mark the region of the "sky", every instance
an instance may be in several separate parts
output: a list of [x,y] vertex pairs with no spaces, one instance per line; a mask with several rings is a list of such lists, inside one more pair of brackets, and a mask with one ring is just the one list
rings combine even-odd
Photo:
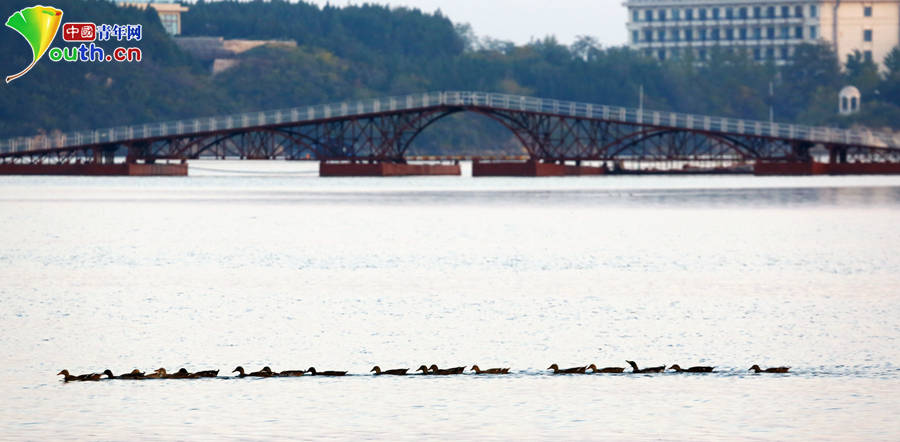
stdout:
[[333,5],[360,4],[367,2],[397,6],[415,7],[427,12],[432,12],[439,9],[455,23],[469,23],[478,36],[511,41],[520,44],[527,43],[533,38],[540,38],[553,34],[562,44],[570,44],[580,35],[593,36],[605,46],[623,45],[627,35],[625,26],[627,15],[622,0],[354,0],[310,0],[323,6],[328,1]]

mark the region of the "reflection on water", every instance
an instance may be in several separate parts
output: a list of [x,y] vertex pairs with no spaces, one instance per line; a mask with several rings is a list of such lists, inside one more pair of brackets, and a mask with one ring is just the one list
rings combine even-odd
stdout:
[[[317,179],[302,165],[212,162],[198,167],[238,172],[201,171],[189,179],[0,177],[0,353],[0,432],[10,439],[270,439],[274,438],[483,439],[895,439],[900,432],[894,411],[900,390],[898,287],[900,283],[900,178],[609,177],[536,180],[451,178]],[[163,380],[62,383],[54,374],[64,368],[74,372],[169,369],[220,369],[224,375],[239,364],[247,368],[350,370],[356,376],[323,378]],[[549,376],[549,364],[623,366],[628,358],[642,365],[716,365],[718,374]],[[513,367],[509,376],[375,377],[366,375],[373,365],[414,368],[432,364]],[[790,375],[752,375],[745,370],[752,364],[793,366]]]

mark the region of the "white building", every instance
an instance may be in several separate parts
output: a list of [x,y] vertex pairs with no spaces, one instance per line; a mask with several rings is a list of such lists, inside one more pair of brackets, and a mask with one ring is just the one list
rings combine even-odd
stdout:
[[156,11],[165,30],[170,35],[181,35],[181,13],[189,11],[189,8],[183,6],[172,0],[156,0],[151,2],[147,1],[133,0],[120,0],[116,2],[122,6],[129,6],[144,9],[149,6]]
[[822,40],[831,44],[842,63],[855,49],[879,64],[900,41],[900,0],[757,0],[626,0],[625,5],[628,9],[629,46],[659,59],[679,57],[691,52],[696,59],[703,60],[708,58],[712,47],[741,48],[756,60],[773,60],[782,64],[791,57],[796,46],[802,43],[812,43]]

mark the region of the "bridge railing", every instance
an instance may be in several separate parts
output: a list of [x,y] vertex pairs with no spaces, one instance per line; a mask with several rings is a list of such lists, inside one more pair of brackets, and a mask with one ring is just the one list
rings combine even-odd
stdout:
[[633,124],[705,131],[716,133],[777,138],[832,144],[848,144],[872,147],[900,147],[900,137],[889,134],[787,124],[611,106],[506,94],[460,91],[433,92],[258,112],[250,112],[238,114],[74,132],[61,134],[14,138],[0,141],[0,153],[22,152],[89,145],[118,143],[127,141],[235,130],[254,127],[296,123],[396,111],[412,110],[438,106],[469,106],[544,113],[553,115],[597,119]]

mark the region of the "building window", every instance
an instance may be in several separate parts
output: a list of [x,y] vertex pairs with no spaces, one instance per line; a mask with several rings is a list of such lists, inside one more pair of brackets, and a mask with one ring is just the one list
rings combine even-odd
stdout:
[[699,40],[702,41],[706,41],[707,39],[707,30],[705,29],[701,29],[697,32],[699,32]]
[[873,54],[871,50],[867,50],[863,52],[864,56],[864,60],[867,62],[872,62],[873,60]]
[[726,29],[726,39],[729,40],[729,41],[734,39],[734,29],[730,28]]
[[802,39],[803,37],[803,27],[801,26],[797,26],[795,29],[795,33],[794,37],[797,39]]
[[733,8],[726,8],[725,12],[726,18],[727,19],[733,19]]
[[661,42],[664,41],[665,41],[665,30],[659,30],[657,33],[657,40]]
[[685,32],[685,40],[688,41],[692,41],[693,39],[693,34],[692,29],[686,29]]
[[811,5],[810,8],[810,17],[814,17],[813,18],[817,17],[817,6],[815,5]]
[[775,16],[775,9],[773,6],[769,6],[766,10],[766,17],[769,18],[774,18]]
[[647,42],[651,42],[653,41],[652,32],[651,30],[645,30],[644,33],[644,41]]
[[789,57],[789,48],[787,47],[784,47],[780,48],[780,58],[783,59],[788,59]]
[[746,28],[743,28],[739,29],[739,35],[741,40],[746,40],[747,38],[747,30]]
[[666,58],[666,52],[664,49],[660,49],[659,51],[658,49],[658,56],[659,60],[665,60]]
[[782,6],[781,9],[781,17],[785,17],[786,18],[790,16],[790,7],[788,6]]
[[798,17],[802,18],[803,16],[803,7],[801,6],[796,6],[795,9],[795,16]]
[[761,60],[762,58],[762,53],[760,48],[758,47],[757,47],[753,49],[753,55],[755,60]]
[[719,8],[713,8],[712,11],[712,18],[715,19],[719,19]]
[[693,9],[687,9],[685,12],[685,19],[689,21],[692,21],[693,19]]
[[672,41],[676,41],[676,42],[680,40],[680,31],[677,29],[675,29],[671,31],[671,37]]
[[865,6],[864,9],[864,16],[867,17],[872,17],[872,7],[870,6]]
[[865,42],[872,42],[873,40],[873,31],[869,29],[863,31],[863,38]]
[[645,10],[645,21],[653,21],[653,14],[652,10]]
[[762,37],[762,32],[761,28],[757,27],[753,29],[753,38],[756,40],[760,40]]
[[699,19],[702,20],[706,20],[707,18],[707,10],[704,8],[702,8],[698,10],[699,14]]
[[767,38],[771,40],[771,39],[775,39],[775,28],[773,27],[768,27],[767,30]]
[[672,19],[678,21],[676,20],[680,20],[680,11],[677,9],[672,9]]
[[818,38],[817,35],[817,26],[810,26],[809,31],[809,38],[814,40]]
[[745,7],[740,7],[738,11],[739,18],[744,19],[748,18],[747,15],[747,8]]
[[775,55],[774,56],[775,52],[773,47],[768,47],[766,50],[766,58],[770,59],[774,59]]
[[661,21],[665,21],[666,19],[666,10],[664,9],[662,9],[658,11],[659,20]]
[[176,14],[160,14],[159,16],[162,25],[167,33],[171,35],[179,35],[179,22],[178,24],[179,16]]
[[714,41],[719,41],[720,37],[720,30],[718,29],[713,29],[712,32],[711,39]]
[[635,43],[639,42],[639,33],[636,29],[635,31],[633,31],[632,37],[633,43]]
[[698,58],[701,60],[706,60],[707,58],[707,50],[705,49],[700,49],[698,52]]
[[781,27],[780,37],[783,39],[788,39],[789,37],[789,28],[785,26],[786,27]]
[[762,18],[761,7],[758,7],[758,6],[753,8],[753,14],[754,18]]
[[636,11],[633,11],[633,21],[635,22],[639,22],[640,20],[640,15],[638,10],[634,10]]

